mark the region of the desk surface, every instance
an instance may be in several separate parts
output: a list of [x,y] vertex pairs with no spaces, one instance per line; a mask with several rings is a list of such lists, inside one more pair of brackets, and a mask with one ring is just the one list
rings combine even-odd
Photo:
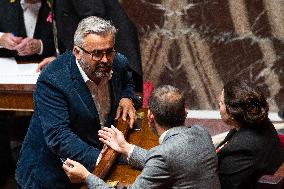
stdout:
[[[157,145],[158,143],[158,137],[152,133],[152,132],[148,125],[147,116],[146,117],[147,110],[145,109],[141,109],[137,112],[144,112],[144,115],[142,119],[138,120],[138,122],[141,121],[141,125],[140,130],[130,130],[127,136],[127,140],[128,142],[136,145],[141,147],[145,149],[149,149]],[[134,182],[136,178],[140,173],[141,172],[140,170],[136,170],[132,168],[128,165],[120,165],[114,164],[111,169],[110,171],[110,175],[106,177],[106,180],[119,181],[120,184],[124,185],[128,185]]]

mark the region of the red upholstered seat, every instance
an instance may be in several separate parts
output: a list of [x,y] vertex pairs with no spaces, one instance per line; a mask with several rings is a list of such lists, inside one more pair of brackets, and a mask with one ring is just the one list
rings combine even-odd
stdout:
[[284,151],[284,134],[279,134],[279,136],[278,134],[281,145]]
[[153,91],[154,88],[152,82],[148,81],[144,81],[146,82],[143,82],[143,106],[142,104],[143,108],[147,108],[148,106],[148,101],[152,91]]

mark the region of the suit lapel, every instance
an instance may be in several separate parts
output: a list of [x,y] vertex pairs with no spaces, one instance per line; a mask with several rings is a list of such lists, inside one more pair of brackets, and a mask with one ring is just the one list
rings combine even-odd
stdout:
[[48,15],[50,10],[47,4],[45,3],[47,2],[42,1],[42,4],[39,11],[36,24],[34,35],[33,37],[36,38],[40,38],[40,34],[46,32],[41,30],[43,29],[41,28],[45,29],[47,28],[46,25],[50,24],[50,23],[46,21]]
[[25,22],[24,24],[23,10],[20,4],[20,0],[16,2],[18,3],[17,6],[15,8],[15,10],[14,10],[16,18],[14,19],[16,19],[18,24],[17,25],[17,31],[14,32],[16,32],[15,35],[23,37],[26,37]]
[[71,66],[70,64],[71,70],[71,79],[72,77],[74,87],[77,93],[80,97],[82,101],[82,102],[87,109],[89,109],[90,113],[93,115],[98,115],[97,108],[96,110],[95,104],[93,100],[90,92],[87,86],[82,77],[78,68],[76,64],[75,58],[72,54],[71,59],[71,60],[67,62],[71,62]]

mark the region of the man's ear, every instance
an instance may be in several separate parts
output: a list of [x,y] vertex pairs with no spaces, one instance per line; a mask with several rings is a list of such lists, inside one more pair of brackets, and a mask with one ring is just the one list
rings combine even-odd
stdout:
[[81,59],[81,54],[79,49],[75,46],[74,48],[73,46],[73,53],[77,60],[80,61]]
[[154,121],[154,117],[153,113],[149,110],[148,111],[148,115],[147,116],[149,120],[150,124],[151,123]]
[[183,110],[185,111],[184,113],[184,117],[186,120],[188,112],[186,108]]
[[154,115],[151,113],[149,117],[151,123],[154,122]]

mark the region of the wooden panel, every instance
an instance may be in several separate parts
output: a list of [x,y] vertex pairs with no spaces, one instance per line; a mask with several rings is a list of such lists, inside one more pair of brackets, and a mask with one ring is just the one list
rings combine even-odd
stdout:
[[[146,149],[149,149],[157,145],[158,145],[158,137],[152,133],[151,129],[148,126],[147,114],[147,110],[146,109],[142,109],[137,112],[139,113],[143,112],[145,114],[140,121],[139,118],[137,122],[142,121],[141,128],[141,130],[130,130],[127,138],[128,142],[136,145]],[[121,185],[128,185],[133,183],[138,175],[142,172],[133,168],[128,165],[113,165],[113,167],[110,172],[110,175],[104,180],[108,180],[119,181],[120,186]]]
[[0,84],[0,110],[19,111],[33,111],[33,92],[35,88],[35,85],[29,84],[30,85],[10,84]]

